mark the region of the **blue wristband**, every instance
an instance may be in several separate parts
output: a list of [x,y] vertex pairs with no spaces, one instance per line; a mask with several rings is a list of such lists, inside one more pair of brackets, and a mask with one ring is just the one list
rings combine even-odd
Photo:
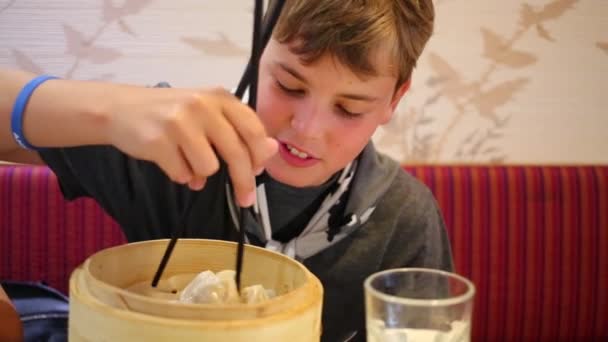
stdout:
[[28,142],[23,133],[23,114],[31,95],[38,86],[44,82],[51,79],[55,79],[58,77],[46,75],[43,75],[36,77],[27,83],[22,89],[16,99],[11,115],[11,128],[14,139],[23,148],[32,150],[36,150],[37,148]]

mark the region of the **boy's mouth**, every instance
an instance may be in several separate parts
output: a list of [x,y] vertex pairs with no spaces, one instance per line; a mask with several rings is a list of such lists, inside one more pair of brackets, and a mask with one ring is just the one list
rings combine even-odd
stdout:
[[295,147],[288,144],[284,144],[287,149],[291,154],[304,160],[309,159],[311,159],[314,158],[307,153],[300,150]]
[[288,143],[284,142],[280,142],[279,154],[281,155],[284,160],[293,166],[300,167],[306,167],[311,166],[317,163],[320,160],[314,156],[309,152],[303,150]]

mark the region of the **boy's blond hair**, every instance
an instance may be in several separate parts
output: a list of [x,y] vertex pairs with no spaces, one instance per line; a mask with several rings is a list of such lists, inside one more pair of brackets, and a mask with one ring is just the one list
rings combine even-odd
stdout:
[[292,51],[300,56],[305,63],[311,63],[328,53],[355,72],[364,75],[376,75],[378,72],[372,62],[372,56],[380,49],[390,48],[390,54],[396,73],[398,86],[409,80],[416,62],[433,31],[434,17],[434,8],[431,0],[286,0],[283,10],[272,36],[282,43],[292,43]]

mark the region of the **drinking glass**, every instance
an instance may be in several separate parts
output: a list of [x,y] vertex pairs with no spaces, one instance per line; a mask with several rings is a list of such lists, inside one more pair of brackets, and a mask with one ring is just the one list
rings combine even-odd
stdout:
[[471,281],[459,275],[441,270],[418,268],[402,268],[382,271],[371,275],[364,281],[367,341],[372,342],[416,342],[420,341],[441,342],[470,342],[471,320],[475,287]]

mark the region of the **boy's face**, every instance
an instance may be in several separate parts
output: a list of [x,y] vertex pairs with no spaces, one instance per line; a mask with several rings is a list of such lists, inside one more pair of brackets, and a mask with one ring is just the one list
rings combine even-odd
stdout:
[[280,182],[297,187],[315,186],[323,183],[357,157],[367,143],[378,126],[389,121],[396,106],[405,91],[405,85],[395,92],[396,78],[388,69],[388,56],[377,56],[375,61],[379,75],[360,78],[335,58],[324,56],[312,64],[304,65],[298,56],[290,51],[288,46],[271,39],[262,55],[259,72],[257,112],[269,135],[277,139],[279,143],[279,152],[266,163],[265,169],[272,177]]

